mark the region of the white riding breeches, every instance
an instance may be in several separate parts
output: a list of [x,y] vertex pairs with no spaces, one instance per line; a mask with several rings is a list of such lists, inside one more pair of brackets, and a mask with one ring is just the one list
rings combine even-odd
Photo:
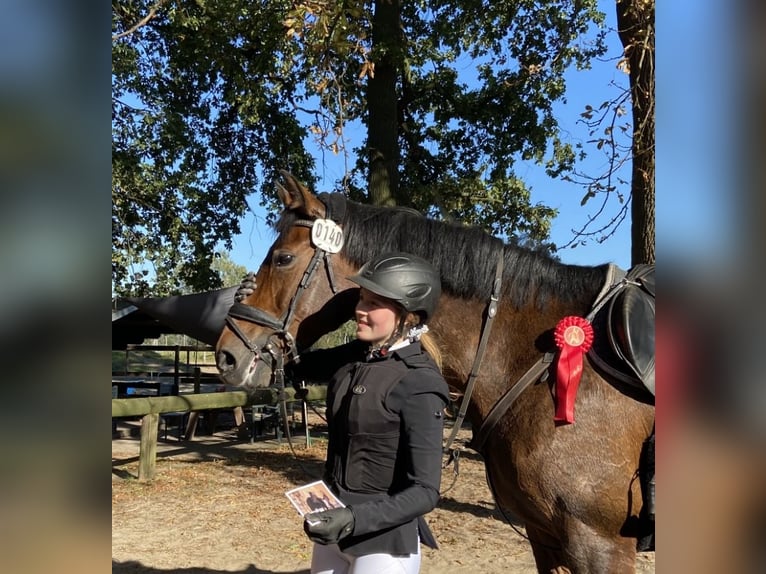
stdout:
[[420,567],[421,557],[419,544],[417,554],[398,556],[387,554],[373,554],[361,556],[353,556],[342,552],[337,544],[329,545],[323,545],[314,543],[311,566],[311,574],[418,574]]

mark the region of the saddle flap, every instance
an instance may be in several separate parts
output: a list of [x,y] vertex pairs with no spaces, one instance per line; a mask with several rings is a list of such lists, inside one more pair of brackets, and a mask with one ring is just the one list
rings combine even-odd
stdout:
[[654,266],[640,265],[628,272],[626,285],[611,299],[608,310],[608,335],[611,346],[616,354],[625,362],[650,391],[654,394],[655,364],[655,305],[654,282]]

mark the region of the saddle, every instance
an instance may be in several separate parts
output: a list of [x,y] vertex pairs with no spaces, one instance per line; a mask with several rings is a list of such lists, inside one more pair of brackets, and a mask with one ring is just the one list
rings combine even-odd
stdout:
[[[626,274],[618,269],[618,280],[612,280],[613,273],[611,268],[607,285],[594,306],[592,322],[596,335],[588,356],[597,368],[626,384],[622,391],[638,399],[654,405],[655,393],[655,288],[654,265],[641,264],[634,267]],[[637,544],[637,551],[655,551],[655,434],[654,429],[643,445],[638,469],[643,505],[639,518]]]
[[612,283],[594,307],[595,313],[592,322],[596,336],[593,345],[588,354],[595,366],[630,386],[635,387],[643,394],[650,393],[653,403],[655,391],[655,265],[639,264],[630,269],[626,275],[624,271],[618,272],[622,277]]

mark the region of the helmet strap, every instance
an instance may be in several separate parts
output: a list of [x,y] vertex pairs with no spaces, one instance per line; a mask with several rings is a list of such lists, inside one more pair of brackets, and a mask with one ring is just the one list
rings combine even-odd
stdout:
[[391,346],[401,339],[407,319],[407,314],[403,313],[396,328],[394,330],[389,338],[384,342],[378,345],[371,346],[368,354],[368,358],[381,358],[386,356]]

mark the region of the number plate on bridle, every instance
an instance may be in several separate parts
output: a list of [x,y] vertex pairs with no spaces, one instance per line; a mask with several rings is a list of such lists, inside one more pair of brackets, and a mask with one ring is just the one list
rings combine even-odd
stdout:
[[336,253],[340,251],[343,245],[344,239],[342,230],[334,221],[327,219],[316,219],[313,223],[311,231],[312,245],[316,248],[321,249],[329,253]]

